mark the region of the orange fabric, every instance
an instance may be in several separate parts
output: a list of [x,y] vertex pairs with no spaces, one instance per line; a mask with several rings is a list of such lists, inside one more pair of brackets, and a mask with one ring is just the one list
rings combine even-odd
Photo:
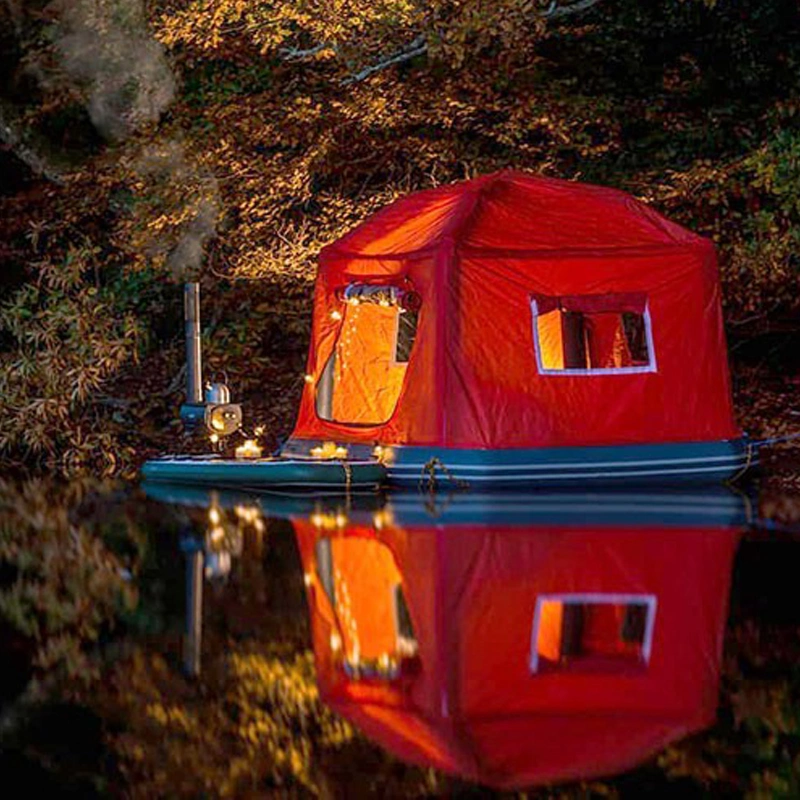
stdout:
[[397,403],[405,374],[407,365],[395,363],[394,358],[398,324],[398,310],[394,307],[387,308],[371,303],[363,303],[355,306],[347,305],[335,349],[336,355],[332,401],[332,420],[338,422],[363,425],[384,423],[390,419]]
[[395,619],[394,592],[401,579],[390,550],[379,541],[352,537],[346,538],[336,537],[332,544],[336,606],[335,613],[340,625],[346,653],[350,655],[357,651],[362,659],[375,659],[381,656],[394,654],[397,644],[397,631]]
[[549,601],[543,604],[539,630],[536,645],[539,656],[552,661],[558,661],[561,655],[563,610],[563,602]]
[[[296,438],[480,448],[523,447],[722,440],[740,436],[733,417],[715,252],[711,243],[669,221],[627,195],[614,190],[514,172],[502,173],[410,195],[388,206],[321,253],[308,368],[315,382],[305,387],[294,432]],[[315,413],[315,386],[335,345],[340,327],[330,312],[345,313],[339,292],[352,282],[387,283],[418,292],[422,305],[417,336],[395,411],[384,424],[355,426],[323,421]],[[617,375],[540,375],[536,366],[530,301],[533,296],[601,298],[615,293],[647,299],[657,371]],[[629,358],[615,333],[598,357],[604,362],[625,365]],[[360,403],[386,411],[391,403],[384,399],[366,399],[382,381],[371,381],[356,387]],[[396,374],[388,370],[383,384],[386,398],[397,393]]]
[[536,320],[541,362],[544,369],[564,369],[564,347],[562,329],[562,313],[557,309],[547,313],[537,315]]

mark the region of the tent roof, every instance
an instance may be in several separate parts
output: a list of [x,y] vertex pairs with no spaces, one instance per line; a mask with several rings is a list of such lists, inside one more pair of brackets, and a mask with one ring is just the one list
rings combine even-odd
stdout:
[[709,726],[715,720],[716,706],[712,705],[678,716],[615,713],[589,714],[523,714],[452,720],[439,716],[429,717],[412,708],[358,703],[326,695],[323,689],[323,699],[329,706],[363,731],[370,738],[406,762],[432,767],[502,790],[573,780],[588,780],[617,774],[633,768],[678,739]]
[[454,241],[461,247],[484,251],[568,251],[678,245],[707,244],[701,237],[668,220],[628,194],[609,188],[507,170],[473,179],[414,193],[391,203],[323,251],[323,261],[354,256],[394,256],[435,250],[445,242]]

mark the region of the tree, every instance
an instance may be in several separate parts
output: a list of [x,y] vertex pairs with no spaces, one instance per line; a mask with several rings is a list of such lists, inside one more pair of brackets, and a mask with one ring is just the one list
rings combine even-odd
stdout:
[[356,0],[334,3],[306,0],[300,3],[289,0],[267,6],[257,3],[238,3],[227,0],[197,0],[176,14],[164,14],[162,40],[169,45],[189,43],[212,50],[221,45],[227,33],[235,30],[248,37],[260,53],[291,61],[322,59],[335,61],[340,66],[342,83],[361,81],[389,67],[423,56],[460,64],[472,56],[484,56],[488,50],[500,48],[521,52],[540,35],[548,22],[588,11],[601,0],[500,0],[494,3],[443,0],[433,3],[420,3],[413,0],[382,0],[367,3]]

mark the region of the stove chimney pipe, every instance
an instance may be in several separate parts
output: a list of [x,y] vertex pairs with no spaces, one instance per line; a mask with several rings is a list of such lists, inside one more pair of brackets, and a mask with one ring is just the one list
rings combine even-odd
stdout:
[[203,404],[202,366],[200,320],[200,288],[198,282],[189,282],[184,285],[184,308],[187,378],[186,393],[186,404],[197,405]]

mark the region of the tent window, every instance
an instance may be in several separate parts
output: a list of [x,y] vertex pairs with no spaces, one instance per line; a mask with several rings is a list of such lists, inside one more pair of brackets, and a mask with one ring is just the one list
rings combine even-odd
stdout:
[[404,383],[407,367],[411,357],[416,336],[419,314],[417,306],[404,307],[405,299],[410,296],[418,303],[418,296],[413,293],[403,293],[395,287],[361,285],[349,288],[343,299],[342,318],[336,343],[316,386],[316,412],[321,419],[348,425],[381,425],[389,421],[395,410]]
[[316,554],[316,568],[317,576],[328,598],[329,603],[335,608],[336,602],[333,563],[333,556],[330,538],[322,538],[317,541],[315,546]]
[[413,345],[415,340],[418,322],[418,311],[403,311],[397,315],[397,334],[395,344],[394,360],[396,364],[403,364],[408,363]]
[[559,297],[536,295],[531,298],[534,344],[539,372],[545,374],[579,374],[651,372],[656,370],[649,311],[645,295],[639,294],[616,294],[610,295],[572,296]]
[[538,598],[535,612],[531,646],[531,668],[532,672],[580,670],[605,671],[627,670],[647,665],[650,657],[656,602],[653,595],[599,595],[546,595]]
[[400,655],[405,656],[412,656],[416,654],[418,649],[418,643],[416,637],[410,612],[405,597],[402,585],[398,583],[395,588],[394,593],[394,601],[395,617],[397,633],[397,650]]

